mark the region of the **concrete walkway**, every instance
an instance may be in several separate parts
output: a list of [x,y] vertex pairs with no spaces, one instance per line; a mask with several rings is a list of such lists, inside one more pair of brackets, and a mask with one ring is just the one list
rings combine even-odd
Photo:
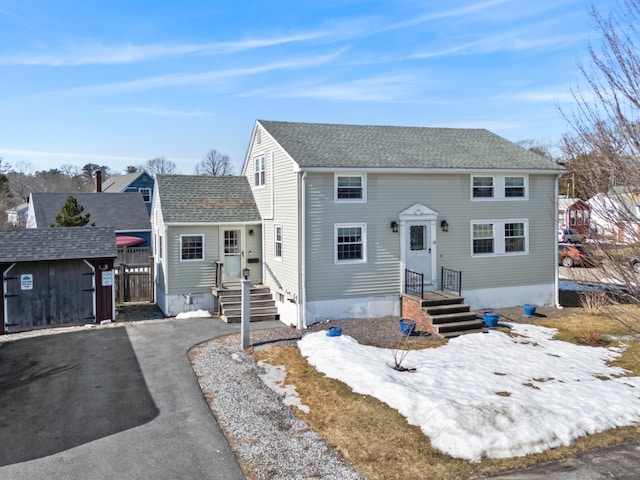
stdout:
[[[103,430],[109,434],[65,449],[53,448],[57,453],[30,451],[30,460],[0,466],[0,479],[24,480],[38,478],[63,479],[80,478],[84,480],[135,479],[241,479],[245,478],[227,441],[214,419],[203,397],[187,356],[187,350],[194,345],[214,337],[238,332],[240,326],[226,324],[218,319],[189,319],[185,320],[158,320],[130,324],[117,342],[130,342],[150,396],[157,410],[142,423],[129,424],[125,430],[109,430],[110,416],[126,415],[130,409],[137,408],[135,399],[123,394],[126,399],[115,408],[97,409],[85,428],[94,429],[92,422],[108,425]],[[91,375],[84,384],[86,389],[107,383],[117,388],[118,361],[104,353],[118,351],[107,348],[92,347],[93,351],[86,351],[86,356],[97,356],[102,368],[87,370]],[[60,406],[58,399],[52,396],[46,399],[51,408],[66,415],[74,409],[73,401]],[[79,333],[78,345],[93,345],[91,339]],[[13,420],[0,414],[3,427]],[[69,335],[51,335],[39,338],[51,340]],[[26,340],[16,340],[9,345],[15,349]],[[62,441],[60,436],[50,436],[50,442]],[[90,330],[85,333],[108,333],[107,329],[99,331]],[[21,447],[35,450],[39,447],[26,444]],[[46,378],[58,378],[55,371]],[[55,349],[51,349],[51,359],[56,357]],[[105,373],[111,380],[102,382]],[[259,328],[269,327],[270,323],[263,323]],[[62,349],[75,348],[67,343]],[[84,370],[74,369],[79,376]]]

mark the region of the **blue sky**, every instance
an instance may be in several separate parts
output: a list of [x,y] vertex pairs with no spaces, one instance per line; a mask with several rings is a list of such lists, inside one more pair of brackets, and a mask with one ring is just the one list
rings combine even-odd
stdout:
[[513,141],[530,139],[555,144],[568,129],[557,108],[571,108],[571,88],[579,82],[578,61],[587,57],[587,42],[600,42],[588,12],[591,4],[605,13],[614,0],[492,0],[439,2],[424,0],[326,0],[315,2],[282,0],[247,2],[219,0],[156,1],[0,0],[0,155],[6,163],[38,170],[97,162],[121,173],[127,165],[139,165],[152,158],[164,157],[176,164],[180,173],[192,174],[195,165],[210,148],[230,156],[238,175],[256,119],[330,123],[485,128]]

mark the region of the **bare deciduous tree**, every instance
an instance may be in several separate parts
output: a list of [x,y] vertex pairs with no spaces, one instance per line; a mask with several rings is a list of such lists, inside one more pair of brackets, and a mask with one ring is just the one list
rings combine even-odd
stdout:
[[221,153],[214,149],[208,151],[202,160],[195,166],[195,174],[200,175],[222,176],[233,175],[233,167],[229,156]]
[[[619,0],[614,3],[611,12],[606,15],[593,8],[591,12],[601,42],[588,48],[590,63],[578,66],[586,84],[573,90],[576,107],[572,112],[562,112],[574,132],[564,137],[563,150],[568,163],[564,181],[572,180],[576,194],[586,200],[591,199],[591,226],[596,228],[588,247],[600,259],[601,274],[617,280],[621,286],[615,301],[640,303],[638,295],[640,278],[629,266],[629,257],[640,256],[640,147],[640,26],[640,0]],[[639,318],[619,318],[636,331],[640,329]]]
[[175,173],[177,168],[175,164],[164,157],[157,157],[147,161],[141,168],[154,177],[159,174],[171,174]]

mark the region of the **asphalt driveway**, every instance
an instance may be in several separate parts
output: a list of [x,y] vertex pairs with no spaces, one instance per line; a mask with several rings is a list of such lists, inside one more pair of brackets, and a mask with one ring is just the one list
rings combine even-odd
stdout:
[[0,479],[18,480],[39,478],[62,479],[72,478],[93,479],[245,479],[227,441],[213,417],[203,397],[187,356],[190,347],[212,337],[237,332],[239,325],[228,325],[217,319],[187,319],[136,323],[126,327],[105,328],[16,340],[0,345]]

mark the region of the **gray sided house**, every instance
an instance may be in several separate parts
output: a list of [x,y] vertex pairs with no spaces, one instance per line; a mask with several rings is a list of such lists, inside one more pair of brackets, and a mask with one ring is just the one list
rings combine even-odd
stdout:
[[95,193],[35,193],[31,193],[27,218],[27,228],[48,228],[56,222],[56,216],[61,210],[70,195],[74,196],[79,204],[84,208],[83,214],[90,214],[90,221],[86,226],[110,227],[115,230],[116,237],[137,237],[145,241],[137,245],[141,247],[151,246],[151,228],[150,219],[142,196],[138,193],[121,193],[117,194]]
[[115,309],[113,283],[113,265],[116,252],[113,229],[96,227],[91,228],[77,227],[57,228],[0,230],[0,272],[2,276],[2,288],[0,292],[0,332],[30,329],[39,327],[75,324],[97,323],[115,319]]
[[263,281],[273,292],[281,321],[301,328],[326,319],[374,317],[401,314],[401,299],[410,278],[413,285],[418,277],[426,291],[442,289],[442,271],[459,274],[461,294],[474,310],[530,304],[555,305],[557,294],[556,254],[557,178],[563,168],[486,130],[408,127],[313,124],[257,120],[255,124],[242,173],[249,180],[262,220],[263,252]]
[[172,316],[192,308],[215,311],[217,307],[213,292],[218,284],[234,285],[240,282],[243,268],[250,268],[252,283],[262,283],[261,252],[261,219],[247,178],[239,176],[213,176],[157,175],[152,207],[152,217],[156,279],[156,302],[166,316]]

